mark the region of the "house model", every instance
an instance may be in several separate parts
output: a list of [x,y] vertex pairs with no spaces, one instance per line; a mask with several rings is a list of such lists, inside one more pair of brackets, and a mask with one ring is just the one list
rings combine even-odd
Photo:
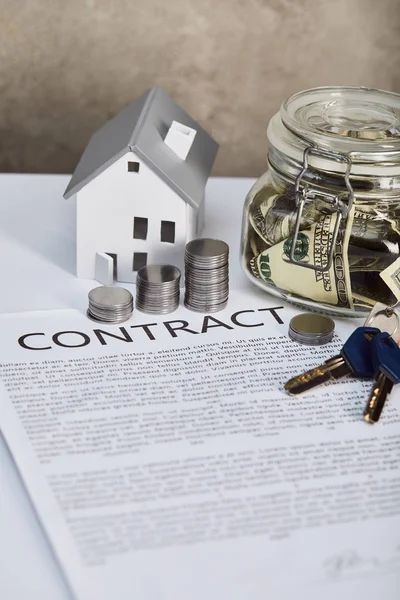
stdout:
[[76,209],[77,277],[96,279],[108,286],[112,281],[135,282],[137,270],[147,264],[170,263],[182,268],[185,244],[199,235],[204,221],[204,196],[205,188],[219,146],[200,126],[161,89],[153,88],[125,108],[93,135],[78,164],[64,195],[65,199],[76,197]]

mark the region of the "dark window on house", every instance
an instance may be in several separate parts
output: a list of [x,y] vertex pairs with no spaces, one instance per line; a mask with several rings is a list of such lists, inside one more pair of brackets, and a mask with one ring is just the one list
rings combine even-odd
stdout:
[[133,255],[133,271],[137,271],[139,270],[147,264],[147,253],[137,252],[136,251]]
[[117,280],[117,254],[111,253],[105,253],[112,258],[113,262],[113,279],[116,280]]
[[146,240],[147,236],[148,228],[148,219],[146,218],[138,217],[134,217],[133,232],[133,238],[138,239]]
[[161,221],[161,241],[164,242],[174,243],[175,241],[175,222],[167,221]]
[[139,162],[128,161],[128,171],[130,172],[134,172],[138,173],[140,165]]

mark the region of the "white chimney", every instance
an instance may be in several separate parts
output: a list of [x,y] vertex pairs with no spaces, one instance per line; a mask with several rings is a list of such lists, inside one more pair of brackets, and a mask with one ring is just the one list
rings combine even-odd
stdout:
[[197,132],[195,130],[176,121],[173,121],[164,140],[165,144],[171,148],[180,159],[185,160],[190,150]]

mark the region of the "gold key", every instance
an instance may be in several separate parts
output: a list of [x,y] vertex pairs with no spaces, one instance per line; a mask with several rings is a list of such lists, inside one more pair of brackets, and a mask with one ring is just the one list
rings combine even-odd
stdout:
[[391,392],[394,384],[385,374],[379,371],[374,381],[371,392],[366,405],[363,415],[365,421],[372,424],[376,423],[379,419],[385,403]]
[[371,345],[371,355],[373,366],[375,369],[375,377],[370,395],[367,402],[364,412],[364,420],[372,424],[379,420],[381,413],[386,401],[390,394],[394,385],[400,382],[400,348],[389,334],[384,331],[376,335]]
[[284,387],[291,395],[296,395],[305,392],[330,380],[338,379],[352,373],[352,369],[342,355],[337,355],[319,366],[309,370],[289,380]]
[[289,380],[284,386],[286,391],[293,396],[307,391],[328,381],[338,379],[351,374],[357,377],[373,378],[375,371],[372,362],[370,350],[371,341],[379,332],[378,328],[368,327],[358,327],[351,335],[342,348],[341,353],[326,361],[319,366],[312,369]]

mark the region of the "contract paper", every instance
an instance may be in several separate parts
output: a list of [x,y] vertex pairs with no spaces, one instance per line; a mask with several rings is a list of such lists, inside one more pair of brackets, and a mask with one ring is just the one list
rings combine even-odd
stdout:
[[71,589],[71,597],[80,600],[253,600],[301,598],[398,600],[400,596],[400,398],[396,388],[378,424],[372,427],[361,419],[370,384],[349,378],[345,382],[333,383],[299,397],[289,397],[283,390],[284,381],[336,354],[355,324],[341,323],[332,342],[320,348],[297,345],[286,336],[290,319],[297,311],[265,298],[234,294],[225,310],[209,316],[181,309],[168,316],[152,317],[137,313],[123,325],[97,325],[75,310],[17,314],[0,317],[1,429],[60,566]]

